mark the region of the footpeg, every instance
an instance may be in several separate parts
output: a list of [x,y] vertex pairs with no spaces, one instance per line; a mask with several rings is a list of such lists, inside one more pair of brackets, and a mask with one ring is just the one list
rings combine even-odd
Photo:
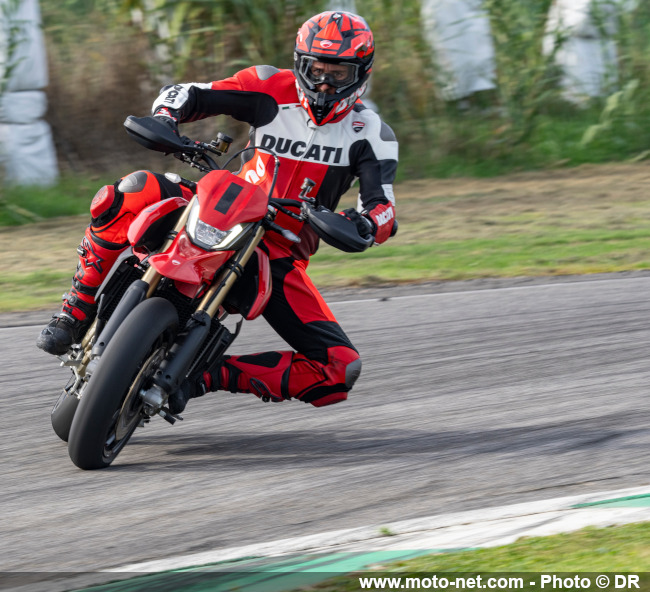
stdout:
[[170,412],[168,408],[162,408],[158,414],[166,421],[172,425],[176,423],[177,420],[183,421],[183,417],[180,415],[175,415]]

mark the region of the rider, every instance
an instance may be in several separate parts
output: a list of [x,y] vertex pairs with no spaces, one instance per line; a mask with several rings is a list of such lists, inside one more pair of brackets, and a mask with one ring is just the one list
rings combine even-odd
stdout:
[[[391,129],[361,101],[374,60],[374,40],[366,21],[356,14],[330,10],[308,19],[297,32],[293,71],[269,66],[251,66],[226,79],[209,83],[178,84],[164,87],[153,105],[152,113],[178,133],[177,125],[224,113],[251,125],[251,144],[275,151],[281,161],[274,196],[296,198],[306,176],[317,183],[312,191],[318,203],[334,211],[344,193],[358,177],[360,183],[359,206],[341,212],[356,222],[361,235],[373,234],[375,243],[382,243],[390,237],[395,218],[393,184],[397,163],[397,141]],[[264,400],[279,401],[294,397],[318,407],[345,400],[362,368],[359,355],[305,271],[310,257],[317,249],[318,237],[310,227],[279,212],[275,222],[299,235],[301,243],[293,243],[276,233],[266,233],[261,246],[270,257],[273,291],[263,315],[276,332],[295,350],[226,357],[217,365],[189,377],[167,403],[174,414],[183,410],[188,400],[217,389],[253,393]],[[40,333],[36,346],[51,354],[62,355],[82,337],[96,314],[95,295],[112,264],[128,245],[126,234],[131,221],[144,208],[160,200],[186,194],[188,190],[151,171],[137,171],[98,191],[91,204],[91,222],[78,249],[80,259],[70,292],[65,295],[62,309]],[[263,150],[248,151],[238,175],[268,191],[272,183],[273,157]]]

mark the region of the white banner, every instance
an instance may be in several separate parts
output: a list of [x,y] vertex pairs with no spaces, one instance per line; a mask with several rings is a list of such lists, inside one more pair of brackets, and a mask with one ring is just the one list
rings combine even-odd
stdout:
[[43,89],[48,85],[48,76],[45,43],[42,31],[38,0],[0,0],[0,6],[2,17],[0,25],[0,78],[5,72],[9,74],[5,90],[0,99],[0,163],[5,180],[10,183],[48,185],[54,183],[58,177],[56,154],[49,125],[43,120],[47,107],[47,100]]

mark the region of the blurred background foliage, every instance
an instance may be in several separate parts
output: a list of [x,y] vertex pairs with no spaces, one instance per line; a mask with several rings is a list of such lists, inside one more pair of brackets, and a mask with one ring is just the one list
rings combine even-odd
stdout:
[[[605,97],[578,106],[563,100],[553,56],[544,56],[541,48],[550,0],[483,0],[490,17],[496,54],[497,90],[481,93],[462,101],[444,101],[437,85],[435,57],[424,40],[419,0],[357,0],[356,9],[369,23],[376,37],[376,57],[370,96],[400,139],[400,178],[492,175],[517,170],[646,157],[650,144],[650,2],[640,2],[634,11],[619,14],[615,35],[618,46],[619,73]],[[298,26],[308,17],[328,7],[325,1],[265,0],[53,0],[40,2],[50,61],[49,114],[62,169],[76,173],[125,171],[144,166],[160,167],[160,157],[145,152],[126,138],[121,125],[127,114],[146,114],[163,83],[213,80],[225,77],[248,65],[266,63],[291,69],[293,44]],[[222,117],[185,127],[184,132],[207,140],[219,129],[243,139],[246,129]]]

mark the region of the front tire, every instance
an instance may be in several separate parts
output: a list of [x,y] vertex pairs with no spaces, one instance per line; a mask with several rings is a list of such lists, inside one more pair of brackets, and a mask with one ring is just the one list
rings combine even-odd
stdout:
[[107,346],[87,386],[74,416],[70,430],[68,448],[70,458],[77,467],[86,470],[104,468],[110,465],[126,444],[144,416],[142,411],[143,403],[139,395],[140,391],[150,385],[153,374],[171,347],[178,328],[178,317],[175,307],[168,301],[161,298],[151,298],[141,303],[128,315]]

